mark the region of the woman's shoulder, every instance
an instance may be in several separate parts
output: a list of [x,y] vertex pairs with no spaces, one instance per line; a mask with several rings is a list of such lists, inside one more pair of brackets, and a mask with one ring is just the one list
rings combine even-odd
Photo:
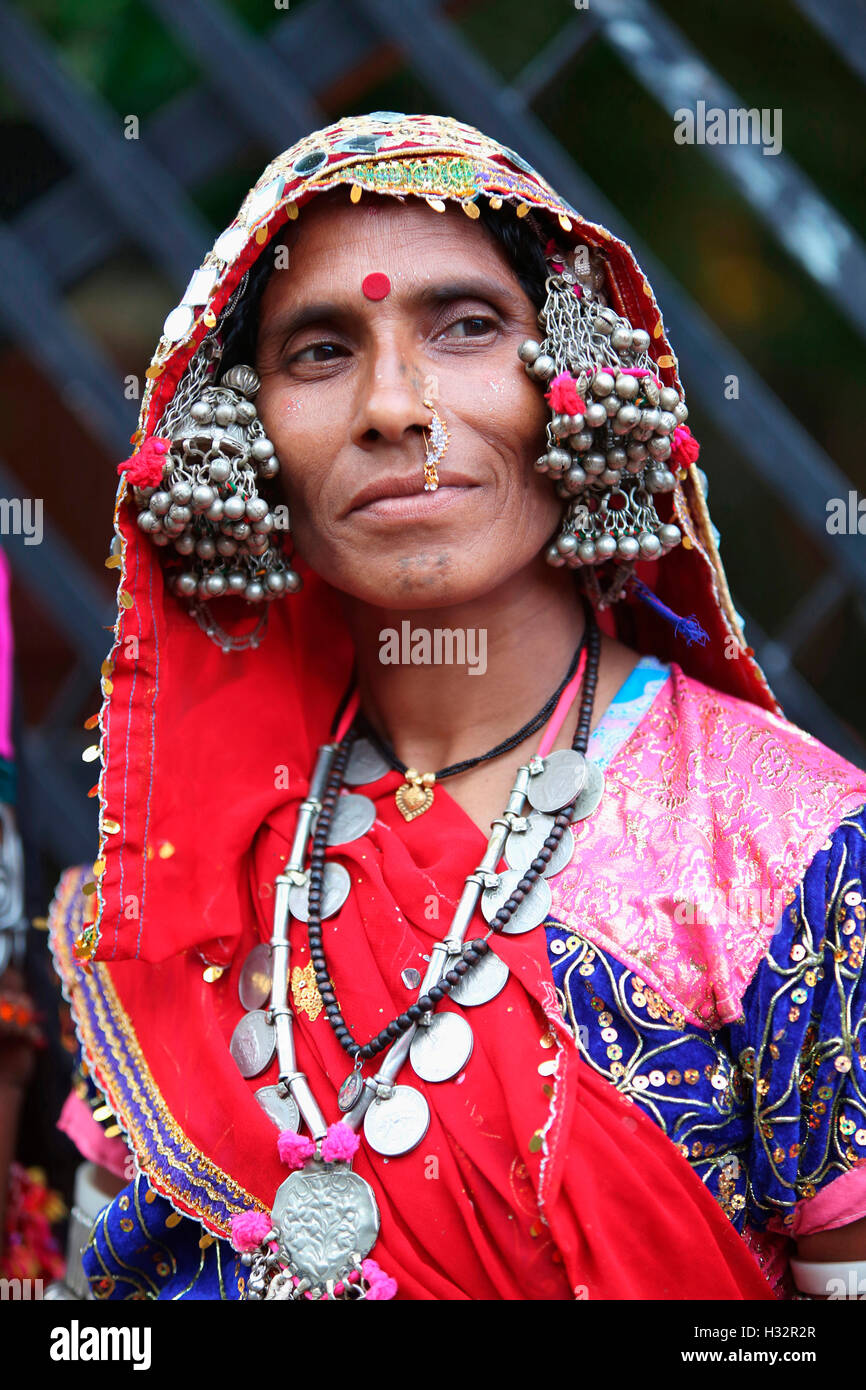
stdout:
[[[578,851],[571,867],[553,882],[554,917],[567,923],[576,912],[597,944],[640,971],[668,1002],[696,1021],[727,1022],[739,1015],[743,993],[769,947],[785,908],[796,900],[814,860],[810,883],[819,881],[821,848],[836,835],[857,835],[845,822],[861,813],[866,799],[866,775],[788,720],[687,676],[675,662],[634,701],[634,717],[604,768],[607,790],[597,813],[574,832]],[[580,871],[586,853],[594,865],[591,887]]]
[[696,769],[715,779],[724,774],[725,779],[748,780],[755,796],[811,801],[829,805],[839,802],[839,815],[866,801],[866,772],[784,716],[726,692],[685,673],[677,663],[671,663],[663,708],[676,732],[676,741]]

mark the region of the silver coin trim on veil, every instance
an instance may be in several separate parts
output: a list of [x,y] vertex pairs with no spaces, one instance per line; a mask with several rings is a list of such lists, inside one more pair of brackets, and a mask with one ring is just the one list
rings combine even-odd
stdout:
[[[341,863],[331,861],[325,864],[320,915],[323,920],[338,913],[349,896],[351,885],[349,873]],[[303,886],[292,886],[289,892],[289,908],[293,917],[304,922],[308,922],[309,900],[309,879]]]
[[301,1278],[309,1278],[317,1287],[346,1275],[355,1266],[355,1257],[364,1258],[374,1246],[380,1227],[380,1215],[372,1188],[365,1180],[342,1163],[327,1164],[315,1161],[288,1176],[277,1191],[271,1217],[279,1233],[281,1247]]
[[[502,930],[504,935],[518,935],[532,930],[545,920],[552,908],[552,894],[548,880],[540,876],[534,883],[529,893],[518,906],[507,924]],[[484,890],[480,901],[481,911],[488,922],[492,920],[498,909],[504,905],[523,876],[522,871],[510,869],[501,874],[499,887]]]
[[586,776],[586,760],[582,754],[572,749],[555,750],[544,758],[544,771],[530,778],[526,797],[535,810],[542,812],[557,812],[576,798],[582,789]]
[[367,834],[375,823],[376,809],[374,802],[364,795],[355,793],[345,793],[338,797],[335,804],[326,844],[331,847],[349,843]]
[[376,781],[392,770],[385,759],[367,738],[358,738],[353,744],[343,777],[344,785],[362,785]]
[[280,1131],[288,1129],[298,1134],[301,1122],[299,1107],[291,1095],[283,1093],[280,1085],[268,1085],[256,1090],[255,1098],[263,1110]]
[[[527,819],[527,828],[523,831],[511,830],[507,838],[504,849],[504,856],[510,868],[525,873],[539,853],[555,824],[554,818],[545,813],[533,811]],[[570,862],[574,853],[574,837],[570,828],[565,826],[560,843],[543,871],[543,877],[550,878],[563,870]]]
[[466,1019],[454,1012],[435,1013],[427,1026],[419,1027],[415,1033],[410,1046],[410,1062],[417,1075],[423,1080],[433,1083],[449,1080],[463,1070],[470,1058],[474,1047],[474,1039],[472,1029]]
[[423,1140],[429,1126],[430,1112],[426,1099],[421,1092],[408,1085],[397,1085],[388,1099],[375,1099],[366,1112],[364,1120],[365,1137],[372,1148],[383,1156],[394,1157],[411,1151]]
[[254,1010],[244,1015],[235,1028],[230,1043],[231,1054],[242,1076],[250,1078],[260,1074],[269,1066],[275,1054],[276,1046],[275,1030],[264,1011]]

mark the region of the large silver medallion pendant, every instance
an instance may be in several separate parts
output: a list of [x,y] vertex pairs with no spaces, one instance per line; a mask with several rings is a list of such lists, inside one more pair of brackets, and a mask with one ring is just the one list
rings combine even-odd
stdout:
[[378,1236],[381,1219],[373,1190],[367,1182],[342,1163],[327,1164],[313,1159],[304,1168],[289,1175],[277,1191],[272,1214],[274,1226],[279,1233],[280,1255],[300,1280],[309,1280],[313,1288],[324,1292],[328,1283],[346,1278],[370,1252]]

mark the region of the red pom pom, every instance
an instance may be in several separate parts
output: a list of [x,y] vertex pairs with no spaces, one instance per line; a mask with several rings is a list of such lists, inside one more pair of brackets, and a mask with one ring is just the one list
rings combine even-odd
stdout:
[[697,461],[700,451],[700,447],[698,442],[691,433],[687,426],[680,425],[674,430],[671,456],[681,467],[686,467]]
[[585,404],[577,391],[574,378],[567,372],[563,372],[554,378],[545,396],[553,411],[562,414],[582,414],[586,409]]
[[171,443],[169,439],[152,436],[145,440],[137,452],[129,458],[118,464],[116,472],[120,475],[125,472],[129,483],[139,487],[156,487],[162,481],[165,457]]

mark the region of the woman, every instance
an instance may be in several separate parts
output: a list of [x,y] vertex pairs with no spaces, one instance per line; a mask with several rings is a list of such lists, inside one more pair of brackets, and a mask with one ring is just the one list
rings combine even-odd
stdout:
[[793,1295],[791,1257],[805,1293],[833,1292],[819,1263],[866,1260],[861,878],[866,777],[783,719],[738,627],[716,548],[675,365],[654,299],[628,248],[569,208],[515,153],[450,119],[373,112],[310,135],[270,165],[166,322],[115,511],[118,621],[99,718],[101,844],[94,870],[65,873],[51,909],[54,954],[77,1018],[86,1076],[64,1122],[94,1158],[91,1110],[125,1135],[140,1172],[98,1219],[84,1262],[96,1296],[112,1298],[768,1298]]

